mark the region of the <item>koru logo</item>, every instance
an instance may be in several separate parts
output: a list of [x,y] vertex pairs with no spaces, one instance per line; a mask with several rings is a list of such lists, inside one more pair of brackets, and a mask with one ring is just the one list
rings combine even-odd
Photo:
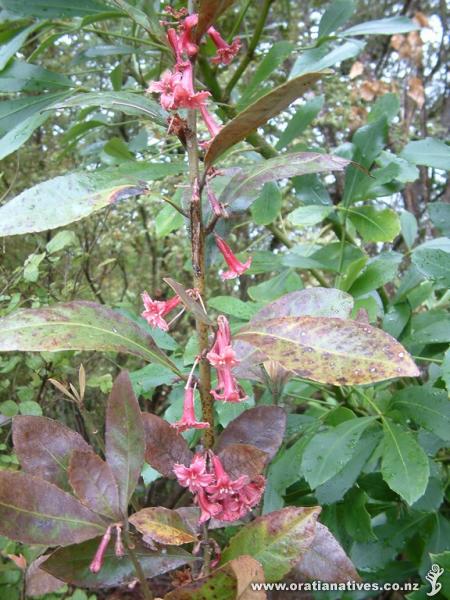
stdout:
[[437,564],[433,564],[431,568],[425,576],[425,578],[431,585],[431,591],[427,593],[427,596],[433,596],[440,592],[442,585],[441,583],[438,583],[438,580],[444,572],[444,569]]

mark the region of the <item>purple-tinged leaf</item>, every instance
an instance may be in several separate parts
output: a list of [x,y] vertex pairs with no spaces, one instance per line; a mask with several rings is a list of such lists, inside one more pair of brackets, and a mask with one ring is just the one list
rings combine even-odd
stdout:
[[54,577],[39,567],[48,557],[48,555],[41,555],[29,565],[26,571],[25,580],[26,593],[27,597],[41,596],[55,592],[65,585],[64,582]]
[[315,83],[324,76],[324,72],[312,72],[292,79],[277,87],[257,100],[225,125],[213,139],[205,156],[206,165],[212,165],[218,157],[231,147],[244,139],[251,133],[271,119],[289,107],[291,103],[301,96]]
[[195,542],[196,538],[192,533],[180,515],[176,511],[161,507],[149,507],[141,510],[135,513],[129,518],[129,522],[144,536],[144,541],[148,540],[166,545],[181,545],[187,543]]
[[233,4],[234,0],[199,0],[198,7],[198,24],[196,30],[197,40],[199,41],[208,28],[216,22],[217,18]]
[[231,444],[246,444],[254,446],[258,448],[267,454],[269,460],[276,454],[283,440],[286,424],[286,412],[280,407],[263,405],[248,410],[244,412],[231,422],[221,434],[217,443],[217,450],[221,451]]
[[250,556],[242,555],[217,569],[211,572],[208,576],[197,579],[193,582],[179,587],[166,595],[163,600],[266,600],[267,596],[263,590],[253,590],[250,584],[254,582],[264,583],[264,573],[260,564]]
[[53,484],[24,472],[0,471],[0,534],[20,542],[28,544],[39,544],[47,546],[67,545],[84,541],[104,533],[106,528],[105,522],[97,515],[84,506],[71,495],[63,491]]
[[[114,544],[112,540],[106,550],[102,570],[96,574],[91,573],[89,566],[96,551],[101,538],[97,538],[84,543],[57,550],[42,564],[42,568],[54,576],[74,586],[93,589],[120,586],[134,581],[136,577],[134,566],[127,554],[122,557],[116,557],[114,550]],[[162,551],[152,551],[136,538],[133,538],[134,550],[138,559],[147,578],[155,577],[193,561],[192,555],[180,548],[166,548]]]
[[138,356],[148,361],[161,364],[179,374],[178,369],[157,345],[145,328],[126,316],[102,305],[93,302],[77,301],[45,308],[33,309],[22,309],[0,319],[0,351],[52,351],[75,350],[122,352]]
[[14,448],[23,470],[52,483],[65,490],[70,490],[67,471],[71,454],[75,451],[90,452],[92,450],[88,443],[78,434],[59,422],[41,416],[16,416],[13,421],[13,438]]
[[291,572],[290,577],[294,581],[313,580],[318,580],[333,583],[344,583],[348,581],[360,581],[360,578],[353,564],[339,543],[326,526],[318,522],[316,526],[315,536],[310,546],[297,564]]
[[105,455],[107,461],[117,482],[119,491],[119,505],[122,512],[126,514],[129,501],[136,487],[144,463],[145,443],[144,426],[139,404],[134,394],[128,372],[122,371],[116,379],[109,397],[106,412],[105,443],[106,448]]
[[320,507],[289,507],[257,518],[243,528],[232,538],[222,554],[222,564],[243,554],[252,556],[261,564],[268,582],[278,581],[291,570],[294,565],[299,561],[311,545],[315,535],[317,518],[320,512]]
[[403,346],[382,330],[351,320],[321,317],[284,317],[251,324],[239,331],[236,337],[254,345],[268,359],[277,361],[285,368],[300,377],[327,384],[350,385],[372,383],[398,377],[411,377],[419,375],[418,369]]
[[74,451],[70,459],[69,466],[69,482],[77,498],[86,506],[93,511],[115,521],[121,520],[121,513],[119,501],[119,493],[118,486],[111,468],[109,464],[104,461],[98,456],[92,452],[78,451]]
[[234,444],[232,443],[219,452],[219,456],[226,472],[234,479],[238,478],[242,475],[247,475],[250,479],[254,479],[257,475],[261,474],[265,467],[269,458],[267,453],[252,445],[246,444]]
[[163,475],[170,478],[175,478],[173,471],[173,467],[176,462],[188,466],[191,462],[193,456],[184,438],[165,420],[155,415],[148,413],[143,413],[146,446],[145,457],[146,462]]
[[265,183],[302,175],[322,172],[337,171],[342,171],[350,164],[348,160],[337,156],[317,153],[302,152],[298,153],[285,154],[239,169],[224,189],[219,199],[221,203],[231,205],[236,203],[241,211],[258,198],[260,192]]
[[164,278],[164,280],[173,290],[180,298],[185,308],[193,314],[196,320],[208,325],[212,325],[212,321],[208,317],[208,316],[203,309],[200,303],[190,295],[188,294],[186,289],[182,285],[170,278]]

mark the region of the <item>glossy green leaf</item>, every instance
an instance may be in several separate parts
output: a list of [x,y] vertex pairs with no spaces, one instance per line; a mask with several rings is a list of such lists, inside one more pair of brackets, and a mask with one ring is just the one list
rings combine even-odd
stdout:
[[369,261],[362,272],[352,285],[349,291],[353,296],[361,296],[382,286],[385,284],[394,280],[398,270],[402,258],[401,254],[394,252],[384,252]]
[[282,133],[276,145],[276,149],[280,150],[284,148],[292,141],[300,135],[311,123],[322,109],[325,100],[324,96],[316,96],[316,97],[298,107],[295,113],[290,120],[286,128]]
[[0,470],[0,534],[23,543],[32,544],[41,544],[45,546],[67,545],[80,542],[103,534],[106,528],[101,518],[84,506],[73,497],[49,482],[24,472]]
[[450,402],[446,391],[428,386],[411,386],[396,393],[391,400],[390,409],[398,411],[403,415],[430,431],[445,441],[450,442]]
[[335,210],[333,206],[313,205],[299,207],[290,213],[287,218],[294,226],[301,227],[307,227],[315,225],[321,222],[331,214]]
[[342,470],[350,460],[354,454],[356,447],[361,435],[374,420],[374,417],[361,417],[346,421],[321,433],[316,434],[307,446],[303,454],[302,463],[302,471],[311,488],[314,489],[329,480]]
[[316,72],[292,79],[274,89],[260,98],[226,124],[214,138],[209,146],[205,156],[205,162],[210,165],[214,163],[218,157],[228,149],[244,139],[252,132],[283,111],[315,83],[325,74]]
[[95,15],[111,9],[104,3],[97,0],[80,0],[75,4],[68,3],[67,0],[34,0],[30,2],[27,0],[1,0],[2,7],[13,13],[23,16],[31,16],[45,19],[54,18]]
[[435,202],[428,204],[428,212],[432,221],[435,226],[442,231],[445,235],[450,236],[450,204],[442,202]]
[[438,139],[428,137],[422,140],[409,142],[401,153],[401,157],[417,165],[422,165],[438,169],[450,170],[450,146]]
[[355,10],[356,6],[354,0],[334,0],[327,9],[320,20],[319,27],[319,39],[320,39],[329,35],[335,31],[349,19]]
[[35,31],[40,24],[34,23],[16,32],[15,31],[13,36],[5,43],[0,46],[0,71],[4,69],[8,62],[16,53],[20,49],[27,39],[30,34]]
[[184,167],[180,164],[154,163],[133,163],[109,169],[100,170],[95,172],[73,173],[55,178],[39,184],[21,193],[0,208],[0,236],[15,235],[52,229],[66,225],[79,220],[107,206],[113,205],[120,200],[146,193],[148,182],[183,171]]
[[427,486],[429,475],[429,464],[427,456],[415,439],[412,432],[406,430],[389,419],[383,419],[384,437],[382,463],[381,467],[383,477],[390,488],[404,498],[408,504],[412,504],[423,495]]
[[415,249],[412,255],[412,261],[421,273],[441,286],[446,287],[450,287],[450,253],[438,248],[432,248],[424,246],[420,246]]
[[266,225],[272,223],[277,217],[281,209],[282,199],[281,193],[277,185],[273,182],[269,182],[264,184],[263,188],[259,196],[251,207],[251,212],[254,222],[258,225]]
[[86,350],[122,352],[135,355],[151,362],[157,362],[177,372],[178,370],[168,357],[157,347],[153,339],[146,330],[131,319],[105,306],[90,302],[79,301],[38,309],[22,309],[0,320],[0,351],[39,351]]
[[311,49],[301,53],[295,62],[291,72],[290,77],[294,77],[335,66],[339,64],[343,61],[354,57],[360,54],[365,47],[365,43],[357,40],[349,40],[344,43],[331,49],[329,45],[325,43],[316,48]]
[[[398,114],[400,110],[400,101],[399,96],[393,93],[387,93],[377,98],[374,104],[371,108],[370,112],[367,118],[368,123],[372,123],[378,120],[382,117],[385,117],[390,124]],[[394,162],[399,161],[398,157],[394,157]]]
[[345,159],[331,155],[300,152],[302,153],[283,154],[278,157],[256,163],[250,168],[241,169],[231,180],[220,196],[220,202],[230,205],[234,204],[241,208],[247,208],[258,196],[259,191],[265,183],[291,177],[313,173],[344,170],[350,162]]
[[410,212],[405,210],[400,213],[401,232],[407,246],[411,249],[417,237],[418,233],[418,225],[416,217]]
[[400,232],[401,227],[399,218],[397,214],[394,210],[387,208],[379,210],[372,206],[362,206],[349,209],[349,217],[358,232],[365,242],[385,242],[392,241]]
[[338,385],[350,385],[371,383],[397,377],[417,376],[420,372],[404,348],[397,341],[381,330],[359,322],[337,318],[317,317],[292,317],[288,316],[252,323],[238,332],[235,337],[253,345],[269,360],[277,361],[286,369],[300,377],[323,383]]
[[22,91],[33,92],[40,92],[45,90],[49,90],[65,88],[70,88],[74,85],[66,75],[50,71],[39,66],[18,60],[15,60],[0,72],[0,92],[5,92],[9,93]]
[[148,539],[154,542],[166,545],[181,545],[187,543],[195,542],[197,540],[181,517],[176,511],[161,507],[148,507],[140,510],[132,515],[129,519],[130,523],[144,536],[144,540]]
[[[136,574],[132,561],[126,553],[124,557],[116,557],[114,550],[114,544],[112,540],[105,552],[103,566],[99,573],[95,574],[90,571],[89,566],[100,542],[100,537],[84,543],[57,550],[42,564],[41,568],[61,580],[78,587],[95,589],[122,586],[135,580]],[[165,548],[164,550],[152,551],[137,539],[133,539],[136,556],[147,578],[155,577],[193,561],[192,555],[180,548]]]
[[167,204],[168,205],[163,206],[156,216],[154,223],[155,225],[155,232],[158,239],[162,239],[173,231],[181,229],[184,224],[184,216],[172,206]]
[[313,507],[299,508],[289,507],[281,510],[259,517],[244,527],[232,538],[222,554],[222,564],[243,554],[251,556],[261,564],[268,582],[281,580],[301,558],[310,546],[314,538],[317,518],[320,512],[320,507]]
[[13,422],[13,436],[14,448],[23,471],[55,484],[65,490],[70,490],[68,479],[68,470],[70,458],[73,452],[77,451],[84,452],[91,452],[92,450],[82,436],[61,423],[44,417],[36,416],[17,416]]
[[261,283],[248,288],[248,293],[249,297],[258,302],[269,302],[278,298],[284,294],[294,291],[299,290],[303,288],[303,282],[299,275],[291,269],[285,269],[280,272],[280,274]]
[[357,35],[391,35],[410,32],[420,29],[419,25],[406,17],[400,16],[395,16],[377,20],[369,21],[354,26],[340,33],[339,35],[349,37]]
[[137,485],[144,462],[145,446],[144,426],[138,400],[134,394],[128,372],[123,370],[116,379],[107,403],[105,434],[105,457],[117,482],[119,491],[119,502],[122,513],[126,514],[129,501]]
[[232,296],[217,296],[208,300],[208,306],[216,310],[221,313],[233,316],[239,319],[247,321],[254,315],[258,308],[257,304],[248,302],[244,302]]

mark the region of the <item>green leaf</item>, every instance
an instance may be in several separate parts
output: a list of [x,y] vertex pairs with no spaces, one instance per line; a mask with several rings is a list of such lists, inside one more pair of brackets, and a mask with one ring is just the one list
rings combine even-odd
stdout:
[[17,416],[13,422],[13,434],[14,448],[23,471],[48,481],[65,490],[70,490],[68,479],[68,467],[71,454],[76,451],[91,453],[92,449],[82,437],[82,436],[61,423],[44,417],[36,416]]
[[387,208],[379,210],[372,206],[363,206],[355,208],[349,209],[349,217],[358,232],[365,242],[386,242],[391,241],[400,233],[400,221],[398,215],[394,210]]
[[292,79],[275,88],[252,104],[226,124],[214,138],[209,146],[205,156],[205,161],[207,165],[213,164],[219,156],[231,147],[243,140],[252,132],[283,111],[323,76],[323,73],[314,72]]
[[155,231],[157,239],[161,239],[165,237],[173,231],[181,228],[184,223],[184,217],[175,208],[168,204],[166,204],[157,214],[154,222],[155,224]]
[[42,416],[42,409],[39,403],[32,400],[27,400],[19,403],[19,411],[21,415],[28,416]]
[[259,162],[249,167],[239,170],[225,188],[219,199],[221,203],[230,205],[235,204],[242,210],[248,207],[257,197],[259,191],[265,183],[291,177],[313,173],[344,170],[350,162],[337,156],[314,153],[299,152],[301,153],[284,154],[272,159]]
[[65,230],[57,233],[46,245],[46,249],[49,254],[53,254],[58,252],[67,247],[75,245],[78,243],[78,239],[74,231],[69,230]]
[[450,287],[450,253],[440,249],[427,247],[423,245],[415,249],[412,254],[412,261],[421,273],[441,286],[446,287]]
[[403,210],[400,214],[401,233],[409,250],[413,246],[418,234],[418,225],[416,217],[409,211]]
[[385,117],[390,124],[398,114],[400,110],[400,101],[398,95],[391,93],[387,93],[377,99],[371,109],[367,119],[368,123],[372,123],[378,120],[382,117]]
[[357,40],[349,40],[342,44],[331,49],[329,45],[325,43],[316,48],[308,50],[300,54],[293,66],[290,77],[296,77],[301,75],[335,66],[344,61],[359,55],[365,47],[365,43]]
[[47,90],[75,87],[74,85],[66,75],[50,71],[39,66],[18,60],[15,60],[0,72],[0,92],[4,92],[9,93],[22,91],[33,92],[39,92]]
[[246,84],[244,91],[236,106],[237,111],[242,110],[261,96],[267,91],[267,80],[272,72],[275,71],[294,50],[294,46],[291,42],[285,41],[280,41],[273,44],[257,68],[248,84]]
[[289,143],[300,135],[312,122],[321,110],[324,104],[325,96],[316,96],[316,97],[298,107],[295,113],[290,120],[285,130],[281,134],[276,146],[276,150],[280,150],[286,147]]
[[450,146],[438,139],[428,137],[422,140],[409,142],[403,150],[400,156],[405,159],[416,165],[422,165],[438,169],[450,170]]
[[355,10],[355,4],[354,0],[334,0],[326,10],[321,19],[319,25],[318,39],[326,37],[337,30],[342,25],[347,22]]
[[290,507],[259,517],[244,527],[232,538],[222,554],[221,562],[225,563],[244,554],[254,557],[262,566],[268,582],[281,580],[301,558],[310,546],[314,538],[317,518],[320,512],[320,507],[305,507],[299,508]]
[[240,300],[240,299],[230,296],[218,296],[208,300],[208,306],[216,310],[221,313],[227,314],[246,321],[250,319],[254,315],[258,308],[258,305]]
[[389,282],[393,281],[396,275],[402,259],[402,255],[395,252],[383,252],[376,257],[370,259],[360,276],[354,282],[349,291],[353,296],[362,296],[380,287]]
[[342,505],[345,528],[351,539],[360,542],[365,542],[372,539],[376,539],[372,531],[371,516],[366,507],[368,500],[367,494],[361,488],[353,487],[346,495]]
[[5,416],[8,417],[13,417],[17,415],[19,411],[19,407],[15,401],[11,400],[6,400],[0,404],[0,413]]
[[282,200],[281,192],[276,184],[272,182],[264,183],[261,193],[251,207],[251,212],[254,222],[258,225],[267,225],[273,222],[276,218],[281,210]]
[[400,495],[409,504],[413,503],[425,493],[429,476],[429,462],[425,453],[416,441],[412,433],[404,429],[389,419],[383,419],[384,439],[381,470],[384,479],[391,489]]
[[115,381],[107,403],[105,434],[105,457],[117,482],[119,490],[119,502],[122,513],[126,514],[129,502],[138,482],[144,462],[145,446],[145,438],[143,421],[138,401],[134,394],[128,372],[122,371]]
[[196,538],[181,517],[176,511],[161,507],[152,507],[142,509],[132,515],[129,519],[130,523],[146,538],[160,544],[169,545],[181,545],[187,543],[195,542]]
[[390,410],[398,410],[403,415],[430,431],[445,441],[450,442],[450,402],[446,391],[426,386],[410,386],[400,391],[391,398]]
[[138,356],[150,362],[157,362],[179,374],[179,371],[169,358],[157,347],[153,339],[146,330],[131,319],[102,305],[91,302],[78,301],[40,309],[22,309],[0,320],[0,351],[39,351],[88,350],[122,352]]
[[428,212],[433,223],[437,228],[441,230],[444,235],[450,236],[450,204],[442,202],[435,202],[428,204]]
[[[114,544],[110,542],[106,550],[102,568],[99,573],[94,574],[90,571],[89,566],[100,542],[99,538],[83,543],[56,550],[40,567],[59,579],[77,587],[96,589],[122,586],[135,580],[136,574],[132,561],[126,552],[124,557],[116,557],[114,549]],[[192,555],[180,548],[164,548],[164,550],[152,551],[136,538],[133,539],[135,553],[146,577],[151,578],[177,568],[193,560]]]
[[27,39],[29,35],[37,29],[40,25],[40,23],[34,23],[29,26],[15,32],[13,37],[12,37],[5,43],[0,46],[0,71],[4,69],[8,62],[16,53],[20,49]]
[[29,0],[1,0],[1,6],[10,12],[23,16],[31,16],[46,19],[52,18],[96,15],[110,9],[107,5],[97,0],[79,0],[76,5],[68,3],[67,0],[34,0],[30,3]]
[[369,21],[354,26],[339,33],[339,35],[349,37],[357,35],[390,35],[402,33],[406,33],[419,30],[421,27],[407,17],[397,16],[377,20]]
[[77,501],[74,497],[48,482],[26,473],[0,470],[0,534],[20,542],[30,544],[40,544],[46,546],[66,545],[81,542],[104,533],[106,528],[101,518]]
[[280,363],[282,367],[300,377],[323,383],[338,385],[350,385],[370,383],[403,376],[417,376],[419,371],[409,355],[399,343],[381,330],[359,322],[337,318],[317,317],[295,317],[287,316],[252,323],[240,330],[235,337],[251,344],[258,349],[258,354],[263,355],[266,360],[273,360]]
[[330,428],[325,432],[316,434],[305,448],[302,459],[302,471],[311,488],[314,489],[332,478],[343,469],[353,456],[361,435],[370,424],[374,421],[376,417],[361,417],[343,422],[337,426]]
[[124,199],[145,193],[147,189],[146,182],[159,179],[171,174],[175,174],[184,170],[182,163],[134,163],[92,172],[76,172],[54,178],[39,184],[21,193],[0,208],[0,236],[15,235],[48,230],[67,225],[84,218],[97,211]]
[[167,128],[167,115],[158,103],[142,94],[127,92],[93,92],[89,93],[78,94],[59,103],[53,108],[60,109],[76,107],[100,107],[105,109],[116,110],[131,116],[144,117],[163,127]]
[[302,227],[307,227],[315,225],[321,222],[331,214],[336,209],[332,206],[312,205],[299,207],[290,213],[287,217],[290,222],[295,226]]
[[298,290],[303,288],[303,283],[299,275],[290,269],[285,269],[278,275],[268,280],[254,286],[250,286],[248,289],[248,294],[251,299],[260,302],[269,302],[281,296],[286,293],[293,291]]

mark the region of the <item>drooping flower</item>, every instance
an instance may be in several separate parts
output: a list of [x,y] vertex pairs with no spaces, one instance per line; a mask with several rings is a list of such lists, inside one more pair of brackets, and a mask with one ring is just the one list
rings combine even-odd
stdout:
[[165,321],[164,317],[180,304],[180,299],[177,295],[166,301],[159,301],[153,300],[145,290],[141,295],[145,309],[140,315],[153,327],[167,331],[169,327],[168,323]]
[[242,489],[245,485],[249,483],[249,478],[244,475],[235,480],[232,480],[225,470],[219,457],[213,454],[211,459],[215,477],[215,482],[206,488],[207,491],[212,501],[222,500],[226,497],[235,493]]
[[[192,384],[193,370],[188,379],[185,389],[183,407],[183,414],[180,420],[172,425],[178,432],[182,432],[192,428],[197,429],[203,429],[211,427],[208,422],[201,422],[196,420],[194,401],[196,386]],[[196,364],[195,362],[194,367],[195,369]]]
[[101,569],[103,565],[104,555],[106,551],[108,545],[111,539],[111,532],[112,526],[109,526],[106,531],[102,538],[92,561],[88,569],[93,573],[98,573]]
[[202,117],[209,132],[212,139],[221,131],[221,127],[216,121],[209,111],[207,109],[205,105],[201,105],[200,110]]
[[207,521],[211,518],[216,517],[218,518],[222,510],[222,507],[220,503],[211,501],[209,496],[206,493],[204,489],[200,489],[197,493],[195,499],[201,511],[199,522],[201,524]]
[[252,257],[249,257],[245,263],[240,262],[234,254],[228,244],[219,236],[215,233],[216,244],[218,248],[222,254],[229,268],[229,270],[221,274],[221,278],[224,280],[232,279],[238,277],[244,273],[251,265],[252,261]]
[[240,50],[242,46],[241,42],[239,38],[234,39],[231,45],[226,42],[215,28],[212,25],[207,32],[217,48],[217,55],[210,60],[216,64],[220,63],[226,65],[230,64],[236,55]]
[[193,493],[195,493],[199,490],[206,487],[212,483],[214,479],[213,475],[207,472],[206,458],[200,454],[196,453],[189,467],[178,463],[175,464],[173,470],[181,486],[186,487]]
[[180,24],[181,35],[179,40],[181,51],[186,53],[189,58],[196,56],[198,52],[198,45],[194,42],[193,31],[198,23],[198,15],[195,13],[186,17]]

